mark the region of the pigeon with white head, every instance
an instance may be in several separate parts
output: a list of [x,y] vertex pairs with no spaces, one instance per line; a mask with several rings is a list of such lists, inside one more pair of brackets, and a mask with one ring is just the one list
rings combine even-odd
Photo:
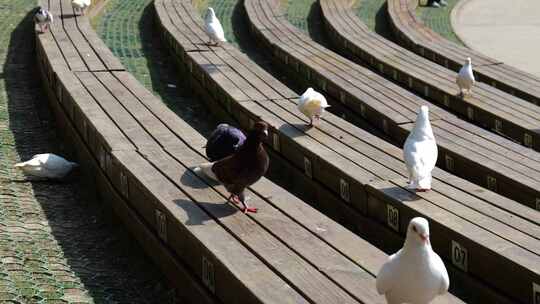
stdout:
[[310,87],[302,94],[300,98],[297,106],[300,112],[302,113],[310,119],[309,127],[313,125],[314,120],[318,122],[324,113],[325,109],[331,106],[327,102],[326,98],[320,93],[316,91]]
[[471,94],[472,88],[475,84],[475,80],[473,72],[471,58],[468,57],[465,63],[459,71],[458,76],[457,74],[456,82],[459,88],[459,93],[461,97],[463,97],[465,91],[467,94]]
[[205,19],[205,29],[208,36],[210,40],[207,45],[219,46],[222,42],[226,42],[226,40],[223,28],[212,7],[209,7],[206,12]]
[[67,175],[73,168],[78,167],[78,163],[71,162],[57,155],[50,153],[43,154],[38,154],[33,156],[30,160],[23,162],[15,164],[15,167],[21,169],[24,173],[29,175],[43,178],[56,179],[61,179]]
[[376,282],[376,287],[379,294],[384,294],[388,304],[399,304],[403,303],[418,304],[429,304],[434,298],[447,292],[449,287],[450,281],[445,265],[439,255],[433,251],[430,241],[430,234],[428,221],[420,217],[416,217],[411,220],[409,224],[404,245],[398,252],[390,256],[387,261],[380,270]]
[[438,149],[429,119],[429,108],[426,106],[422,106],[416,120],[413,128],[406,140],[403,149],[404,159],[409,175],[409,188],[419,191],[426,191],[431,189],[431,183],[432,177],[431,173],[436,164],[438,155]]

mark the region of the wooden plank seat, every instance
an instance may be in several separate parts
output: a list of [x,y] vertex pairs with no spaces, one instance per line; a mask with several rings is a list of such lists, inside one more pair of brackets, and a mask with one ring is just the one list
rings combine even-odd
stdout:
[[125,70],[123,66],[104,43],[91,28],[87,18],[74,13],[70,0],[50,0],[46,6],[55,18],[50,30],[50,34],[55,38],[52,43],[56,43],[60,50],[65,65],[72,71],[120,71]]
[[[247,2],[246,9],[254,35],[271,51],[276,62],[282,64],[290,73],[308,80],[320,90],[340,101],[350,109],[383,131],[399,144],[403,143],[414,120],[419,106],[428,102],[366,69],[346,59],[316,43],[282,17],[278,7],[270,8],[273,1],[262,3],[260,8],[254,2]],[[454,125],[459,124],[470,133],[478,134],[474,140],[467,140],[465,154],[463,145],[443,138],[448,136],[448,130],[442,130],[439,126],[434,130],[436,137],[441,137],[439,143],[439,166],[446,168],[453,173],[496,191],[512,199],[534,208],[540,195],[538,170],[515,166],[504,165],[510,163],[519,164],[524,154],[529,163],[537,163],[538,153],[520,146],[495,134],[490,134],[471,124],[466,123],[437,106],[431,105],[431,121],[444,121]],[[495,144],[502,150],[511,150],[517,152],[502,154],[486,152],[485,147]],[[518,193],[513,191],[514,187],[519,187]],[[466,170],[454,170],[457,166]],[[261,23],[259,28],[254,26]],[[462,161],[461,165],[455,164]]]
[[416,16],[415,10],[418,5],[418,0],[387,0],[387,7],[389,18],[389,23],[399,43],[416,53],[434,62],[456,71],[463,65],[465,58],[470,57],[472,58],[475,77],[482,82],[537,105],[540,104],[540,78],[494,59],[474,50],[457,44],[446,39],[422,23]]
[[[255,78],[270,80],[271,76],[255,65],[241,52],[227,45],[203,51],[189,51],[193,43],[188,39],[175,40],[174,37],[188,37],[199,31],[201,42],[206,37],[202,29],[202,21],[188,0],[158,0],[154,4],[163,38],[180,63],[183,70],[191,73],[194,80],[192,86],[207,100],[213,100],[213,109],[232,117],[242,126],[246,128],[256,119],[264,119],[271,127],[271,137],[267,143],[273,151],[303,171],[306,177],[328,188],[346,204],[365,216],[393,229],[403,237],[404,226],[412,216],[420,215],[429,219],[447,236],[435,248],[445,252],[444,257],[451,261],[452,244],[462,244],[469,255],[474,254],[495,269],[517,263],[521,265],[522,277],[516,280],[517,287],[503,289],[505,293],[514,295],[526,288],[531,292],[532,281],[537,281],[538,273],[528,273],[538,260],[538,254],[528,250],[538,247],[539,214],[528,208],[437,169],[434,174],[436,180],[433,192],[421,195],[416,201],[429,206],[416,206],[401,199],[407,197],[401,191],[414,195],[405,188],[405,168],[401,160],[401,150],[381,140],[329,113],[325,114],[322,125],[312,128],[306,128],[307,119],[297,112],[295,98],[272,99],[268,98],[250,99],[245,96],[260,96],[264,89],[255,84]],[[467,269],[468,273],[498,286],[505,277],[505,273],[495,274],[473,267]],[[511,257],[494,246],[493,242],[510,246],[519,251],[519,255]],[[387,220],[388,209],[399,218],[399,223]],[[397,191],[386,191],[384,185],[394,183]],[[448,228],[444,222],[446,218],[455,223]],[[507,299],[499,294],[490,296],[500,299]],[[515,222],[516,211],[521,219]],[[521,253],[528,257],[523,260]],[[497,279],[489,280],[494,275]]]
[[[210,183],[193,172],[193,167],[205,161],[203,150],[205,139],[171,111],[125,71],[77,71],[68,69],[69,65],[55,57],[60,53],[51,33],[37,36],[39,64],[43,80],[57,119],[77,147],[81,162],[85,168],[94,170],[99,187],[111,199],[123,201],[116,209],[152,256],[168,267],[165,272],[180,281],[182,287],[193,292],[192,301],[209,303],[384,303],[384,298],[376,293],[374,276],[387,257],[384,253],[335,223],[283,189],[264,178],[248,190],[252,205],[260,208],[260,214],[246,216],[230,204],[224,204],[228,195],[222,186]],[[452,296],[444,296],[435,303],[463,303]],[[197,278],[205,286],[200,286],[185,276]],[[249,94],[264,94],[264,88]],[[167,258],[162,253],[161,248],[166,248]],[[178,278],[179,272],[187,275]]]
[[480,82],[475,85],[472,95],[462,98],[456,95],[458,90],[455,81],[457,73],[430,61],[409,51],[373,32],[357,17],[350,1],[342,0],[324,0],[319,2],[321,7],[326,29],[333,42],[352,60],[358,63],[366,63],[386,76],[400,83],[404,86],[450,110],[468,118],[495,132],[519,141],[524,144],[525,138],[537,131],[540,117],[540,107]]

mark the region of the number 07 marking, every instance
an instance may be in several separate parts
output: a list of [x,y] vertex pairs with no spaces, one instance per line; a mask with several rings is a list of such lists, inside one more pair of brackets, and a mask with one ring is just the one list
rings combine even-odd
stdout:
[[455,241],[452,241],[452,245],[451,252],[452,263],[457,267],[466,272],[468,271],[468,253],[467,249]]

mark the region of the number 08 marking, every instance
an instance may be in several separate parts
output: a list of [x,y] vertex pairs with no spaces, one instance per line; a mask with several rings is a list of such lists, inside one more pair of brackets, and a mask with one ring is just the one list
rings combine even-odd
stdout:
[[399,210],[391,205],[387,205],[387,223],[391,228],[397,232],[399,232]]
[[452,254],[452,263],[457,267],[466,272],[468,271],[468,253],[467,249],[455,241],[452,241],[451,256]]

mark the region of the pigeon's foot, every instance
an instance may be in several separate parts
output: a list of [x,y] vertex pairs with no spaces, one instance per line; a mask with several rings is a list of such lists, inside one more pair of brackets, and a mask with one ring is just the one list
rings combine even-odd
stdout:
[[231,196],[229,200],[233,202],[233,203],[237,205],[242,204],[244,204],[237,195],[231,195]]
[[240,210],[245,213],[256,213],[258,212],[258,208],[254,207],[249,207],[245,206],[247,207],[241,207],[241,209]]
[[416,191],[417,192],[427,192],[431,189],[420,188],[417,188]]

